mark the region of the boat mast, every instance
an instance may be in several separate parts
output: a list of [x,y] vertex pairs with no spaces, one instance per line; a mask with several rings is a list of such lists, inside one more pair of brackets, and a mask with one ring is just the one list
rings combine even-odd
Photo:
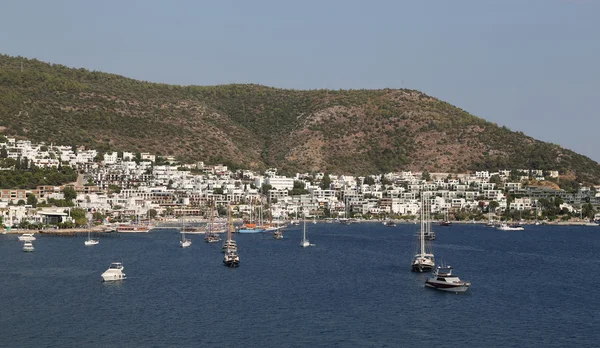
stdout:
[[229,201],[228,206],[228,223],[227,236],[228,240],[232,240],[233,221],[232,219],[231,212],[231,204]]
[[425,214],[424,193],[422,193],[421,200],[422,205],[421,214],[421,221],[420,242],[420,249],[421,255],[424,255],[425,253],[424,232],[425,234]]
[[306,222],[305,215],[303,215],[303,241],[307,240],[306,239]]

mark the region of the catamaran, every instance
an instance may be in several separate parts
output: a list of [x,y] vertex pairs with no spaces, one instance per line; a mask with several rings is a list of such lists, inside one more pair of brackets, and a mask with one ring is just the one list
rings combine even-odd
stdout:
[[415,254],[412,262],[411,269],[414,272],[426,272],[430,271],[435,267],[434,254],[426,250],[425,233],[428,229],[427,224],[431,223],[426,218],[427,214],[426,211],[429,205],[424,198],[425,194],[422,194],[421,199],[421,220],[419,238],[419,244],[420,248],[419,252]]

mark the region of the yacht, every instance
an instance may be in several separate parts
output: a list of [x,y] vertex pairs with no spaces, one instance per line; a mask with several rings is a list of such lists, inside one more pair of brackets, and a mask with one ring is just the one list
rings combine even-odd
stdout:
[[428,218],[427,209],[428,204],[425,203],[426,201],[422,194],[421,201],[421,224],[419,236],[418,240],[420,248],[418,253],[416,253],[413,259],[411,266],[411,270],[414,272],[427,272],[432,270],[435,266],[434,255],[426,250],[426,240],[425,235],[426,231],[429,231],[429,227],[427,225],[430,223]]
[[452,274],[452,266],[438,266],[435,270],[432,276],[426,280],[425,285],[427,287],[434,288],[438,290],[451,292],[460,293],[466,292],[472,283],[463,281],[457,276]]
[[383,222],[383,225],[387,227],[396,227],[396,223],[394,221],[390,220]]
[[26,252],[32,252],[34,251],[34,247],[31,241],[25,241],[23,247],[23,251]]
[[18,237],[19,241],[23,241],[23,242],[27,241],[31,242],[36,240],[36,238],[33,233],[24,233]]
[[240,262],[240,258],[238,252],[237,244],[235,242],[232,238],[232,233],[234,229],[233,222],[231,215],[231,205],[228,208],[228,218],[229,222],[227,232],[227,239],[223,246],[225,248],[224,253],[225,253],[223,261],[223,264],[228,267],[238,267]]
[[107,282],[108,281],[118,281],[126,279],[126,276],[124,272],[123,273],[124,268],[121,262],[113,262],[110,266],[101,276],[103,280],[103,281]]
[[521,231],[525,229],[520,225],[518,224],[511,224],[503,223],[498,227],[496,227],[500,230],[505,231]]
[[116,229],[117,232],[122,233],[146,233],[150,231],[150,227],[148,225],[136,224],[120,224]]
[[237,250],[229,249],[228,249],[224,256],[224,258],[223,262],[225,266],[230,267],[238,267],[240,262],[240,259]]

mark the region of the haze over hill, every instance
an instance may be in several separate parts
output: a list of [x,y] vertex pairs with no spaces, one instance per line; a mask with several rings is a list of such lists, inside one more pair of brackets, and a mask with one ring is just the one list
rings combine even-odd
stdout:
[[4,55],[0,57],[0,123],[4,133],[26,137],[33,140],[72,145],[84,145],[102,150],[145,151],[214,163],[218,162],[258,169],[274,166],[287,171],[326,171],[335,173],[370,174],[402,170],[446,172],[461,172],[485,169],[537,169],[571,171],[581,182],[597,182],[600,177],[600,165],[588,158],[556,145],[539,141],[525,135],[483,120],[447,103],[414,90],[405,89],[361,90],[287,90],[254,85],[180,86],[143,82],[111,74],[84,70]]

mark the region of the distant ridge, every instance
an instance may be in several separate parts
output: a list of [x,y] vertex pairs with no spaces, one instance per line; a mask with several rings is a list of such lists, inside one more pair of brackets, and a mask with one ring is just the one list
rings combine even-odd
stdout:
[[30,59],[0,55],[0,124],[5,134],[68,145],[84,145],[102,150],[148,151],[162,155],[175,155],[183,158],[257,169],[274,166],[286,171],[325,171],[334,173],[371,174],[403,170],[439,172],[462,172],[479,170],[520,169],[558,170],[574,175],[580,182],[599,183],[600,165],[587,157],[553,144],[542,142],[525,135],[483,120],[447,103],[414,90],[402,89],[358,90],[285,90],[257,85],[179,86],[139,81],[112,74],[71,68]]

